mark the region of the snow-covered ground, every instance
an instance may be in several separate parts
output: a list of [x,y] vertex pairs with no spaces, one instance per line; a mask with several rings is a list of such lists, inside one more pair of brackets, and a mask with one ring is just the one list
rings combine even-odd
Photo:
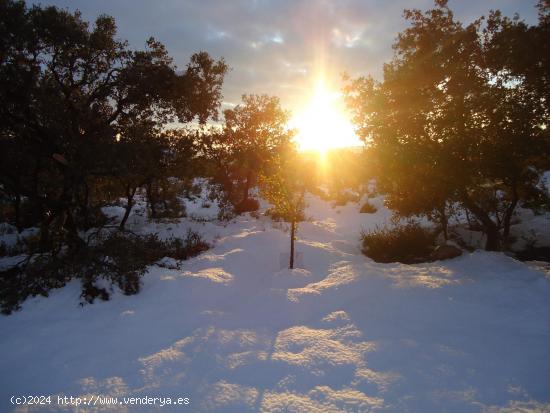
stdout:
[[[151,225],[138,215],[132,215],[128,224],[135,230],[184,235],[189,226],[203,233],[215,247],[205,253],[182,264],[180,269],[152,267],[143,279],[143,289],[137,296],[114,295],[111,301],[79,307],[79,285],[76,281],[44,298],[29,299],[19,313],[0,317],[0,412],[19,411],[226,412],[550,412],[550,274],[543,264],[522,264],[502,254],[479,251],[448,261],[414,265],[378,264],[360,254],[358,237],[361,229],[384,223],[391,216],[378,197],[373,202],[381,209],[375,214],[358,214],[359,204],[332,208],[329,203],[310,197],[306,215],[312,219],[300,225],[298,246],[303,267],[292,271],[280,269],[281,254],[288,254],[289,236],[282,224],[272,224],[268,218],[241,217],[225,226],[207,219],[215,216],[215,205],[203,209],[201,199],[187,206],[189,214],[204,219]],[[88,397],[100,395],[118,397],[189,397],[189,406],[58,406],[11,406],[11,395],[50,395]]]

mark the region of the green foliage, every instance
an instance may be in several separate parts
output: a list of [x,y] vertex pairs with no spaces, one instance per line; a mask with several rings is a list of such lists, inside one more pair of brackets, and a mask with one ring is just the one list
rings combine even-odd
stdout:
[[[288,222],[288,216],[281,212],[276,208],[272,207],[273,208],[269,208],[265,211],[265,215],[270,217],[273,221],[278,222]],[[297,219],[297,223],[305,220],[305,216],[302,210],[302,213],[298,215]]]
[[179,199],[179,194],[182,193],[183,187],[182,183],[176,180],[170,179],[162,179],[147,186],[147,198],[149,207],[150,217],[154,219],[171,218],[181,218],[186,216],[185,204]]
[[305,199],[305,184],[299,172],[296,149],[290,145],[285,151],[280,153],[278,157],[276,157],[269,170],[269,174],[262,175],[260,182],[261,193],[273,206],[270,210],[270,214],[277,219],[280,219],[290,223],[290,257],[289,268],[294,269],[294,249],[296,234],[298,227],[298,222],[304,219]]
[[386,226],[365,232],[361,235],[363,248],[363,253],[377,262],[388,263],[392,262],[413,263],[423,262],[427,261],[435,246],[435,236],[431,231],[427,230],[415,223],[410,223],[405,225],[400,225],[390,228]]
[[[528,204],[539,197],[541,191],[537,187],[542,172],[550,167],[550,135],[547,127],[550,111],[548,96],[548,41],[548,19],[541,19],[539,25],[530,27],[520,21],[502,18],[498,12],[491,14],[486,27],[482,28],[480,19],[466,26],[458,22],[444,0],[437,0],[435,8],[424,13],[418,10],[406,10],[405,16],[411,25],[396,38],[394,59],[384,66],[384,79],[380,83],[372,78],[361,78],[349,81],[346,90],[349,105],[354,114],[354,122],[368,147],[368,156],[380,190],[387,193],[386,204],[403,216],[422,215],[432,218],[439,217],[443,228],[447,219],[443,212],[451,205],[459,204],[479,221],[487,237],[486,249],[499,249],[508,236],[511,220],[518,203]],[[537,45],[525,53],[525,44]],[[532,37],[534,42],[525,41]]]
[[26,241],[21,251],[29,255],[25,261],[0,274],[1,300],[4,311],[14,309],[29,295],[47,295],[49,289],[59,287],[72,278],[82,279],[84,300],[108,296],[107,292],[95,284],[97,277],[103,277],[130,295],[139,291],[139,279],[146,267],[166,254],[182,258],[202,248],[195,238],[162,242],[153,237],[138,237],[119,232],[99,237],[91,244],[80,238],[83,232],[109,223],[101,211],[102,206],[116,202],[121,197],[126,198],[126,213],[119,227],[123,229],[134,204],[135,194],[145,189],[152,217],[180,217],[186,214],[178,198],[182,182],[191,179],[196,172],[197,147],[194,134],[184,129],[169,129],[164,126],[170,122],[205,124],[208,119],[216,119],[222,98],[221,89],[227,66],[223,60],[214,61],[206,52],[195,53],[184,70],[177,70],[164,45],[152,38],[148,39],[144,50],[132,50],[126,41],[118,40],[113,17],[101,15],[92,25],[83,20],[79,12],[72,13],[55,7],[27,6],[22,1],[0,0],[0,168],[0,209],[3,216],[20,230],[33,225],[40,228],[39,238]]
[[[19,228],[35,225],[40,226],[44,245],[52,244],[46,239],[59,234],[65,244],[76,240],[78,231],[94,225],[94,218],[89,212],[120,196],[128,198],[128,211],[132,206],[137,188],[148,185],[163,189],[169,176],[186,177],[193,173],[193,162],[198,149],[193,144],[192,134],[177,130],[164,130],[165,123],[178,121],[185,123],[193,121],[203,124],[210,118],[216,118],[221,100],[221,88],[227,66],[223,60],[215,61],[205,52],[194,54],[183,71],[177,70],[165,47],[153,38],[147,39],[145,50],[132,50],[127,42],[116,39],[116,23],[112,17],[100,16],[93,25],[83,20],[80,12],[73,13],[53,7],[34,6],[28,9],[24,2],[7,0],[0,3],[0,143],[0,197],[12,205],[9,218]],[[161,203],[161,211],[167,199],[161,189],[154,200]]]
[[235,212],[233,204],[227,199],[227,198],[223,197],[218,200],[218,205],[219,209],[217,218],[221,221],[228,221],[234,218],[235,216]]
[[210,247],[198,233],[189,230],[184,239],[172,238],[162,241],[154,234],[143,236],[118,231],[99,236],[89,245],[84,245],[77,250],[67,251],[56,255],[48,254],[34,254],[19,265],[0,272],[0,303],[2,312],[8,314],[20,308],[20,304],[28,297],[38,295],[47,296],[51,289],[61,287],[74,278],[82,280],[82,300],[92,303],[96,298],[109,299],[109,292],[97,283],[99,279],[105,280],[111,285],[115,285],[126,295],[137,294],[140,289],[140,279],[148,267],[164,257],[168,257],[178,260],[185,260],[199,254]]
[[259,175],[265,174],[280,152],[285,150],[289,144],[294,132],[289,130],[287,124],[290,114],[282,109],[278,98],[265,95],[242,95],[242,102],[233,108],[224,111],[225,122],[222,130],[212,129],[206,131],[197,138],[201,144],[201,150],[205,155],[205,160],[211,163],[213,171],[213,179],[220,185],[223,192],[223,197],[234,205],[236,210],[240,209],[239,204],[246,201],[249,196],[250,189],[257,184]]
[[261,178],[261,192],[265,199],[273,205],[271,209],[271,214],[280,218],[287,222],[298,222],[303,220],[305,204],[305,187],[301,181],[296,169],[293,168],[295,155],[291,152],[280,157],[276,164],[273,165],[269,175],[263,175]]

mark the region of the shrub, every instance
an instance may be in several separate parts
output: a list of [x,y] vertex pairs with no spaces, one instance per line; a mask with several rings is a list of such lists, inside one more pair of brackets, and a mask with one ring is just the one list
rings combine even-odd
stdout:
[[375,229],[362,234],[362,239],[363,253],[377,262],[387,263],[391,262],[414,263],[429,261],[429,257],[435,246],[435,234],[423,228],[419,225],[415,223],[397,226],[392,228],[384,227]]
[[138,293],[140,289],[140,280],[148,265],[152,265],[163,257],[168,257],[178,260],[185,260],[201,253],[210,247],[198,233],[189,229],[185,239],[173,237],[164,241],[160,240],[156,234],[151,234],[143,236],[118,232],[114,233],[94,249],[92,253],[94,261],[99,259],[104,264],[94,269],[94,273],[118,286],[124,294],[129,295]]
[[537,247],[530,245],[524,249],[515,253],[516,256],[519,260],[524,261],[539,261],[550,262],[550,246]]
[[199,233],[195,232],[190,229],[189,228],[185,239],[177,238],[170,238],[164,242],[164,251],[161,255],[178,260],[185,260],[198,255],[208,249],[209,245],[202,238]]
[[343,192],[338,193],[333,196],[334,201],[333,206],[345,206],[347,203],[352,202],[358,202],[359,200],[359,195],[355,193],[347,191],[343,191]]
[[257,211],[259,209],[260,205],[259,206],[259,201],[253,198],[248,198],[243,200],[235,206],[234,210],[237,215],[247,212]]
[[163,241],[155,234],[143,236],[118,231],[104,235],[98,234],[91,244],[83,244],[80,248],[62,252],[56,255],[49,253],[31,255],[18,265],[0,272],[0,305],[3,313],[8,314],[20,308],[20,304],[29,296],[47,296],[50,289],[64,286],[70,279],[79,278],[82,283],[81,298],[86,302],[92,303],[97,297],[104,300],[109,299],[109,293],[104,287],[98,286],[99,279],[104,279],[111,285],[117,285],[125,295],[137,294],[140,289],[140,281],[148,266],[153,264],[165,256],[179,260],[184,260],[197,255],[210,247],[198,233],[188,230],[185,239],[173,238]]
[[235,214],[235,210],[233,204],[226,198],[221,198],[218,202],[218,206],[219,208],[217,216],[220,221],[228,221],[234,218]]
[[202,186],[200,182],[194,182],[192,180],[188,181],[185,181],[182,186],[182,190],[185,197],[189,199],[192,199],[200,197],[202,193]]
[[373,205],[367,201],[367,202],[364,203],[360,209],[360,213],[375,213],[377,212],[377,208]]
[[176,179],[169,178],[156,183],[152,184],[147,187],[147,194],[150,218],[155,219],[166,219],[181,218],[186,216],[186,211],[185,204],[179,199],[179,195],[184,191],[182,182]]
[[49,289],[62,287],[70,278],[65,270],[62,260],[54,256],[39,255],[33,259],[28,259],[18,265],[0,271],[0,303],[2,314],[9,314],[13,311],[19,309],[21,304],[28,296],[48,296]]

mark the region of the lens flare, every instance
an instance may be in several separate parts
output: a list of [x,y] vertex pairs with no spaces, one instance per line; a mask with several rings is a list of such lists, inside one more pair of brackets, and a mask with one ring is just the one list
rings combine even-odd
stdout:
[[344,112],[341,94],[336,92],[330,91],[322,80],[318,80],[315,90],[307,106],[303,111],[298,113],[290,122],[290,126],[297,129],[296,141],[300,149],[304,151],[317,151],[325,154],[328,150],[337,148],[362,145],[355,133],[352,124],[346,116]]

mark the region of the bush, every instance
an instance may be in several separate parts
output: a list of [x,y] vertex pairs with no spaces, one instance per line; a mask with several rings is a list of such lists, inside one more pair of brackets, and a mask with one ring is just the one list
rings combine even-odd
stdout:
[[373,205],[367,201],[367,202],[364,203],[360,209],[360,213],[375,213],[377,212],[377,208]]
[[183,188],[182,190],[185,197],[189,199],[192,199],[200,197],[202,193],[202,187],[201,183],[197,182],[193,182],[192,180],[188,180],[183,183]]
[[172,178],[168,178],[152,184],[147,187],[147,194],[150,218],[155,219],[172,219],[181,218],[186,216],[186,208],[179,198],[179,194],[184,191],[184,187],[183,183],[176,179]]
[[221,221],[228,221],[234,218],[235,216],[235,210],[233,204],[226,198],[220,198],[218,201],[218,205],[219,209],[218,211],[217,218]]
[[363,253],[377,262],[387,263],[391,262],[412,263],[416,263],[428,261],[431,253],[435,246],[435,234],[423,228],[415,223],[390,228],[382,227],[362,234],[362,239]]
[[259,201],[253,198],[247,198],[242,201],[236,205],[234,209],[236,214],[239,215],[243,213],[248,212],[256,211],[259,209],[260,205],[259,206]]
[[336,193],[333,197],[334,201],[333,206],[344,206],[348,203],[351,202],[358,202],[360,198],[358,194],[352,192],[346,191],[342,191],[344,192]]
[[178,260],[185,260],[194,257],[207,250],[209,246],[198,233],[189,229],[185,239],[172,237],[164,241],[164,251],[161,255],[164,257],[169,257]]
[[4,314],[10,314],[11,312],[20,308],[20,304],[29,296],[48,296],[48,291],[53,288],[63,287],[70,278],[64,270],[63,262],[59,258],[45,255],[40,255],[31,260],[27,260],[15,266],[0,271],[0,300],[1,312]]
[[166,200],[160,204],[157,204],[154,216],[150,211],[150,218],[159,220],[166,219],[176,219],[186,217],[187,215],[186,207],[184,203],[180,202],[180,200],[176,198],[173,198]]
[[539,261],[550,262],[550,246],[536,247],[531,245],[522,250],[515,253],[517,258],[522,261]]
[[105,288],[97,285],[100,279],[106,280],[108,284],[118,286],[125,295],[137,294],[140,289],[140,281],[148,266],[153,264],[165,256],[178,260],[184,260],[197,255],[210,247],[198,233],[188,230],[185,239],[171,238],[161,241],[156,234],[142,236],[118,231],[104,235],[98,234],[91,244],[83,244],[80,248],[54,255],[50,253],[30,255],[26,260],[18,265],[0,272],[0,305],[3,313],[8,314],[20,308],[20,304],[29,296],[48,295],[49,289],[63,287],[70,279],[79,278],[82,283],[81,298],[86,302],[91,303],[97,298],[105,300],[109,299],[109,293]]

